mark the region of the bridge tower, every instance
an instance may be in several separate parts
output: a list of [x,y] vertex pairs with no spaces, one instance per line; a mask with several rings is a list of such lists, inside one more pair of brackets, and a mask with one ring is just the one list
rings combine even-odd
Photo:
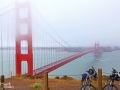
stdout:
[[[31,7],[30,2],[21,2],[23,3],[16,2],[16,12],[15,10],[16,14],[16,75],[21,75],[21,68],[22,70],[21,65],[22,61],[27,61],[28,67],[28,74],[33,75],[33,61],[32,46],[32,32],[31,17]],[[27,49],[27,53],[25,53],[25,54],[21,52],[23,47],[22,46],[21,42],[23,41],[27,42],[27,44],[25,48]],[[24,29],[24,31],[28,32],[24,34],[20,33],[23,31],[23,25],[24,26],[28,27]]]
[[100,54],[100,50],[99,43],[95,43],[95,53],[94,51],[95,55],[95,56],[99,56]]

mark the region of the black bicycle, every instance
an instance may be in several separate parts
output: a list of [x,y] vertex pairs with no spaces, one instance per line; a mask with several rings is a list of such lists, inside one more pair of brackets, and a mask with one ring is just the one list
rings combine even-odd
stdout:
[[102,89],[103,90],[118,90],[117,86],[114,84],[114,80],[119,81],[120,79],[120,72],[116,72],[118,71],[113,68],[112,69],[112,73],[109,77],[109,79],[107,83]]
[[87,73],[82,74],[81,86],[80,90],[97,90],[96,87],[91,84],[92,80],[92,77],[97,78],[97,74],[93,66],[92,68],[85,72],[87,72]]

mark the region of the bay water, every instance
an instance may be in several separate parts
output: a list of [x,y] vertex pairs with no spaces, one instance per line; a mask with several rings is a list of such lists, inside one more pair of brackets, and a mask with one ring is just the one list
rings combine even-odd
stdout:
[[81,79],[81,74],[86,73],[87,70],[91,68],[92,68],[92,65],[96,70],[97,72],[99,68],[102,69],[102,75],[110,75],[113,67],[115,69],[119,72],[120,72],[120,51],[113,51],[111,52],[104,52],[100,57],[96,59],[93,53],[88,54],[77,59],[65,65],[50,73],[49,75],[62,76],[66,75],[71,76],[74,78],[79,79]]
[[[77,79],[81,79],[81,74],[86,73],[86,70],[90,69],[93,66],[96,70],[97,72],[98,68],[101,68],[102,69],[102,73],[103,75],[107,75],[111,74],[112,68],[115,68],[119,73],[120,71],[120,51],[118,50],[119,51],[105,52],[100,56],[100,57],[96,59],[93,53],[90,53],[79,58],[70,62],[69,63],[64,65],[57,69],[49,73],[49,77],[64,76],[64,75],[71,76]],[[0,75],[4,74],[6,78],[12,76],[10,75],[15,75],[15,54],[11,54],[16,52],[13,51],[9,51],[9,52],[10,53],[7,56],[9,56],[9,60],[6,59],[6,56],[2,56],[2,53],[4,53],[8,52],[8,51],[4,51],[1,53],[0,54]],[[26,68],[28,67],[25,65],[24,64],[26,63],[23,63],[22,67],[23,71],[24,74],[27,71],[25,70],[23,69]],[[54,56],[58,56],[58,55],[54,55],[53,59],[54,58],[56,57]],[[70,52],[66,52],[69,53],[70,56],[71,52]],[[39,63],[35,61],[34,63]],[[65,54],[64,52],[63,54]],[[36,67],[35,65],[34,67]]]

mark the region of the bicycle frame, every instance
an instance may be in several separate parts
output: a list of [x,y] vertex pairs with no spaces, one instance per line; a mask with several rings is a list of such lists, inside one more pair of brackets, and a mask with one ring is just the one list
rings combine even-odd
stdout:
[[94,68],[93,66],[92,69],[87,70],[89,71],[85,71],[89,74],[84,73],[83,75],[82,73],[82,79],[81,86],[80,90],[97,90],[95,86],[92,85],[92,77],[95,77],[95,79],[97,74]]
[[110,84],[110,86],[114,85],[114,80],[113,79],[109,79],[108,84]]
[[92,80],[90,75],[88,76],[87,76],[83,82],[83,85],[91,85]]

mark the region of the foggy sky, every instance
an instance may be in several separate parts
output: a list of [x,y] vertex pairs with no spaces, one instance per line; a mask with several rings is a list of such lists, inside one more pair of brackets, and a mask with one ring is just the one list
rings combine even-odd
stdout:
[[[49,24],[65,41],[72,46],[89,46],[94,45],[95,42],[99,42],[101,46],[120,46],[120,0],[31,0],[32,4],[38,9],[40,13]],[[17,0],[0,0],[0,8],[4,8],[3,7],[12,3]]]

